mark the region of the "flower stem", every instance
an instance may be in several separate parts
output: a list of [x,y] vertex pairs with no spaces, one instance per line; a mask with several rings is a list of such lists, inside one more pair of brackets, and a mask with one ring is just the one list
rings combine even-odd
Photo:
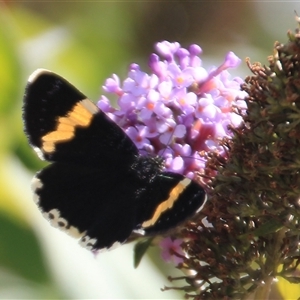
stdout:
[[257,289],[254,293],[255,294],[253,298],[252,299],[266,300],[269,299],[269,295],[271,290],[271,286],[273,281],[273,276],[272,278],[271,276],[267,278],[264,285],[258,288]]
[[[286,228],[282,228],[284,229],[279,230],[275,236],[274,242],[270,247],[271,251],[270,251],[265,263],[265,273],[267,277],[264,280],[265,284],[259,287],[255,290],[253,299],[258,299],[265,300],[269,299],[269,295],[271,291],[273,280],[275,278],[278,266],[279,266],[282,254],[280,250],[286,232]],[[270,276],[267,274],[271,274]]]

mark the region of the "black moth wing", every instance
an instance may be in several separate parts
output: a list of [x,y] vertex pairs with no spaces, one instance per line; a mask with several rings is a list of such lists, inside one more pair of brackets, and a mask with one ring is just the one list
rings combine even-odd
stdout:
[[197,183],[183,176],[183,175],[170,172],[161,172],[154,177],[148,185],[146,191],[141,196],[140,202],[143,203],[143,206],[138,206],[139,209],[138,216],[140,216],[138,230],[143,232],[147,235],[151,235],[164,232],[176,226],[184,221],[189,217],[193,215],[202,209],[207,199],[204,189]]
[[79,166],[75,164],[67,164],[59,162],[51,164],[36,175],[33,181],[33,188],[35,192],[35,200],[53,226],[57,227],[75,237],[80,238],[80,242],[84,247],[95,250],[111,248],[115,244],[123,244],[134,230],[141,231],[145,234],[150,235],[162,233],[169,229],[174,227],[202,208],[206,199],[204,190],[196,183],[179,174],[165,172],[144,181],[137,176],[138,172],[127,172],[125,181],[124,172],[115,173],[110,170],[106,173],[102,173],[98,170],[89,166]]
[[25,132],[31,145],[41,158],[54,162],[36,175],[32,184],[36,202],[46,218],[50,220],[51,224],[81,239],[81,243],[88,248],[98,249],[111,247],[115,242],[124,242],[136,225],[136,215],[134,202],[137,188],[141,183],[131,167],[138,158],[138,151],[135,145],[119,126],[111,120],[78,90],[63,78],[47,70],[36,70],[29,79],[24,98],[23,113]]
[[63,78],[58,75],[47,70],[37,69],[30,77],[25,92],[23,108],[23,115],[25,132],[31,145],[37,152],[40,157],[49,161],[55,161],[74,162],[84,164],[89,163],[95,165],[113,163],[117,161],[125,160],[129,163],[133,161],[138,154],[138,150],[134,144],[118,125],[115,123],[83,94]]
[[107,169],[105,173],[95,167],[74,164],[57,162],[50,165],[45,168],[36,175],[33,181],[33,189],[35,192],[35,199],[38,205],[52,225],[66,232],[76,238],[80,238],[81,245],[89,249],[99,249],[110,248],[116,243],[124,243],[136,225],[137,208],[135,202],[135,195],[137,178],[134,178],[134,174],[119,172],[114,173],[112,169]]

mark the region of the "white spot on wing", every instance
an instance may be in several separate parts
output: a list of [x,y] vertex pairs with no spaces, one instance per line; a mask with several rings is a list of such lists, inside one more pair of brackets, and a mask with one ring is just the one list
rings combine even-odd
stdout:
[[58,217],[57,224],[58,228],[64,231],[68,230],[67,229],[68,223],[66,219],[60,217],[59,219]]
[[60,218],[60,213],[58,209],[53,209],[48,212],[44,212],[43,215],[50,223],[53,227],[57,228],[66,233],[72,237],[79,239],[81,237],[85,234],[84,232],[80,232],[76,227],[72,226],[70,226],[67,220],[61,217]]
[[40,179],[35,176],[35,178],[34,176],[31,182],[31,188],[34,193],[37,189],[39,189],[43,187],[43,184]]
[[99,109],[98,108],[93,102],[88,99],[85,99],[79,102],[92,114],[95,114],[99,112]]
[[43,183],[42,182],[39,178],[35,176],[32,180],[31,187],[34,193],[33,198],[34,202],[38,205],[40,210],[42,210],[42,215],[49,221],[52,226],[61,230],[65,232],[72,237],[76,238],[77,239],[81,238],[85,233],[86,232],[81,232],[75,227],[69,224],[68,221],[60,216],[60,211],[57,209],[53,209],[48,212],[43,211],[42,207],[39,206],[40,198],[38,194],[35,194],[37,190],[43,187]]
[[40,200],[39,195],[36,194],[36,190],[37,190],[43,187],[43,184],[40,179],[35,176],[35,178],[34,176],[31,182],[31,188],[33,192],[33,201],[37,204],[38,204]]
[[133,232],[139,235],[144,236],[145,234],[145,230],[141,229],[137,229],[133,230]]
[[82,237],[85,233],[86,232],[80,232],[76,227],[72,226],[70,226],[70,228],[66,231],[68,235],[69,235],[74,238],[78,239]]
[[34,82],[41,74],[46,73],[52,73],[52,72],[46,69],[45,69],[40,68],[36,70],[29,76],[28,81],[30,83]]
[[96,238],[92,238],[86,235],[87,236],[83,236],[79,242],[80,245],[85,248],[89,250],[93,250],[92,249],[94,245],[97,241],[97,239]]
[[108,248],[109,251],[113,250],[117,248],[123,244],[121,243],[116,241],[110,248]]
[[184,185],[186,187],[191,183],[191,179],[187,178],[183,178],[185,179],[181,180],[180,184]]
[[60,216],[60,214],[59,210],[55,209],[53,209],[48,212],[44,212],[43,215],[50,223],[53,227],[58,227],[57,223]]
[[38,195],[34,193],[33,196],[33,201],[37,204],[39,204],[39,201],[40,199]]
[[44,154],[40,148],[36,147],[33,146],[33,149],[41,160],[45,160]]

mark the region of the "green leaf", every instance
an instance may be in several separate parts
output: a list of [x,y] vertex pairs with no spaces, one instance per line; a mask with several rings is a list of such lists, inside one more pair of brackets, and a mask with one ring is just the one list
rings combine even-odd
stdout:
[[0,95],[0,114],[1,118],[7,117],[9,113],[13,110],[18,102],[19,92],[20,92],[19,88],[21,80],[20,63],[17,50],[18,49],[17,42],[15,38],[15,33],[11,26],[9,21],[0,10],[0,18],[1,22],[0,31],[0,80],[1,84]]
[[47,270],[46,264],[43,258],[41,250],[37,240],[33,232],[23,223],[18,223],[5,215],[3,211],[0,211],[0,266],[28,280],[43,284],[51,282],[50,276]]
[[136,244],[134,248],[134,266],[136,269],[139,265],[144,255],[150,246],[151,246],[153,238],[147,238],[149,239],[144,239],[136,243]]

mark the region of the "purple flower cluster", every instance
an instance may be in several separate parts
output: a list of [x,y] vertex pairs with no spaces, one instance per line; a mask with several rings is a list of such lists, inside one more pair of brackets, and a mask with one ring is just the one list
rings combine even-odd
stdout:
[[199,56],[202,52],[201,48],[197,45],[192,45],[187,49],[181,47],[179,43],[171,43],[164,41],[156,44],[156,49],[160,56],[154,53],[150,55],[149,62],[151,74],[142,71],[137,63],[130,65],[127,78],[121,83],[117,75],[113,75],[108,79],[103,87],[105,92],[117,95],[119,109],[112,107],[107,97],[103,96],[98,103],[99,108],[110,116],[127,134],[137,146],[141,154],[152,153],[164,157],[165,161],[165,170],[183,174],[190,178],[194,177],[195,172],[204,172],[206,159],[205,153],[209,151],[223,151],[219,144],[220,139],[231,134],[228,129],[228,125],[238,126],[242,120],[240,116],[233,112],[234,105],[245,109],[244,98],[245,94],[240,91],[240,86],[243,81],[239,78],[231,79],[227,69],[237,67],[241,61],[232,52],[228,53],[222,65],[208,71],[202,67],[202,62]]

